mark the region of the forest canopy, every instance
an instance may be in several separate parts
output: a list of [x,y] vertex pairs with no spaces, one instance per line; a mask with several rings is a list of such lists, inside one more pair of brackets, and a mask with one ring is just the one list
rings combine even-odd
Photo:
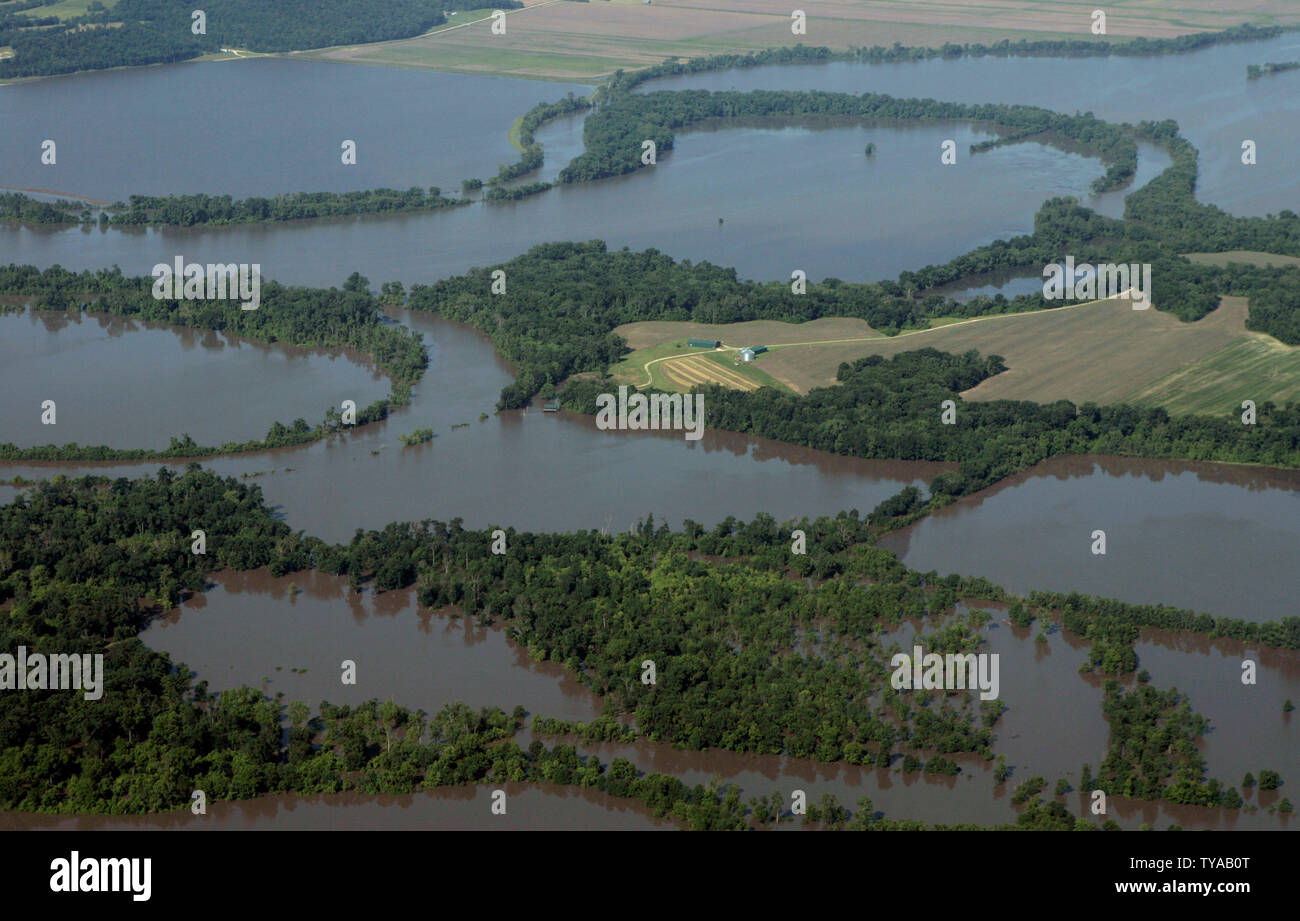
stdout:
[[[911,618],[949,619],[961,599],[1014,600],[986,580],[911,571],[873,545],[873,517],[852,512],[780,524],[766,514],[744,523],[730,517],[709,529],[689,520],[676,532],[648,518],[626,533],[524,533],[508,530],[509,553],[491,553],[492,530],[465,529],[460,521],[396,522],[334,545],[295,531],[271,515],[259,488],[191,466],[133,480],[91,476],[42,482],[0,510],[0,648],[104,655],[104,695],[92,706],[75,693],[36,690],[0,695],[0,807],[45,811],[152,812],[183,806],[197,787],[214,799],[246,798],[269,792],[411,792],[419,787],[507,780],[579,784],[634,798],[696,827],[744,824],[747,810],[727,793],[640,771],[624,760],[604,765],[566,745],[518,747],[512,740],[527,712],[448,705],[431,718],[390,701],[340,707],[289,702],[287,735],[282,726],[282,702],[248,686],[213,692],[184,668],[140,642],[139,631],[187,594],[204,590],[209,572],[267,567],[274,576],[313,568],[380,591],[413,586],[423,607],[455,610],[483,625],[497,621],[537,659],[559,663],[652,741],[880,767],[895,763],[943,775],[962,769],[948,754],[977,753],[990,761],[1003,705],[960,697],[919,697],[889,689],[889,660],[897,645],[882,638]],[[1116,793],[1238,807],[1195,758],[1141,765],[1140,783],[1130,782],[1132,734],[1115,732],[1099,779]],[[1100,619],[1208,631],[1201,615],[1162,606],[1137,606],[1073,595],[1032,599],[1032,615],[1043,619],[1064,603],[1066,628],[1088,634]],[[1279,625],[1210,619],[1208,629],[1285,649],[1300,646],[1300,618]],[[931,635],[935,649],[974,651],[988,615],[972,610]],[[588,741],[630,737],[616,722],[581,727],[543,719],[535,729],[577,733]],[[1178,696],[1141,692],[1130,699],[1108,697],[1107,709],[1132,701],[1167,709]],[[1182,746],[1194,744],[1206,723],[1199,717],[1169,731]],[[791,528],[805,530],[811,551],[791,559]],[[658,663],[654,686],[638,680],[646,656]],[[206,530],[206,554],[191,553],[191,529]]]
[[[0,13],[0,45],[12,46],[14,57],[0,61],[0,78],[48,75],[114,67],[175,62],[230,48],[260,52],[280,52],[338,45],[367,43],[416,36],[446,21],[446,11],[478,9],[478,0],[207,0],[201,8],[206,15],[206,33],[197,35],[192,32],[192,14],[196,6],[188,0],[119,0],[111,9],[99,8],[78,17],[46,24],[46,28],[32,30],[33,20],[19,12]],[[499,6],[508,10],[522,6],[518,0],[504,0]]]

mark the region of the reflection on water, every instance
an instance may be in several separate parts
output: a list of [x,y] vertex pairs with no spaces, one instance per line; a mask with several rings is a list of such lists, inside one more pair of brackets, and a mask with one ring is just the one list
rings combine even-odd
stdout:
[[[1044,197],[1085,192],[1097,163],[1031,143],[966,159],[958,171],[923,171],[942,135],[965,145],[984,135],[968,127],[802,126],[689,130],[658,169],[519,202],[436,214],[198,230],[2,227],[9,260],[97,268],[114,263],[135,274],[183,252],[265,264],[279,281],[327,285],[355,267],[379,280],[427,281],[505,259],[542,240],[593,238],[736,266],[743,277],[784,277],[797,265],[815,277],[874,278],[948,258],[996,237],[1021,234]],[[395,519],[462,517],[471,528],[503,523],[527,530],[619,529],[650,512],[677,524],[770,512],[780,519],[871,507],[906,483],[925,484],[943,465],[862,462],[717,431],[689,444],[674,433],[600,433],[590,418],[513,412],[478,421],[513,374],[477,333],[432,317],[404,318],[433,341],[433,362],[411,405],[384,423],[316,445],[208,462],[221,475],[257,474],[268,500],[291,525],[335,541]],[[884,540],[911,567],[985,575],[1011,589],[1074,589],[1136,602],[1164,602],[1256,621],[1294,615],[1300,473],[1193,463],[1084,457],[1053,459]],[[582,720],[596,714],[596,700],[554,666],[536,666],[497,631],[417,610],[409,592],[350,595],[337,578],[221,573],[213,589],[147,630],[144,640],[186,662],[216,687],[247,683],[310,701],[388,698],[430,711],[453,699]],[[323,407],[382,386],[373,370],[348,361],[117,321],[45,316],[0,319],[6,440],[45,439],[32,406],[58,399],[60,440],[138,447],[187,430],[200,442],[259,436],[272,418],[318,418]],[[445,189],[508,158],[503,126],[532,103],[564,91],[545,83],[527,100],[487,79],[350,67],[375,104],[344,106],[323,64],[253,62],[237,67],[187,65],[5,87],[5,112],[43,137],[48,118],[65,117],[94,132],[103,92],[152,109],[178,80],[261,93],[270,77],[291,82],[305,118],[325,132],[316,142],[273,118],[250,127],[279,132],[256,172],[237,158],[207,156],[209,190],[246,195],[302,188],[370,188],[434,168]],[[1300,73],[1245,82],[1244,64],[1296,58],[1300,37],[1149,59],[996,59],[770,68],[661,81],[649,87],[809,88],[1042,105],[1117,120],[1174,117],[1202,152],[1198,195],[1240,214],[1264,214],[1300,201],[1300,178],[1281,155],[1240,170],[1240,138],[1254,137],[1263,152],[1295,149]],[[0,827],[412,827],[655,827],[642,809],[586,791],[513,787],[508,817],[491,817],[483,788],[401,797],[276,797],[147,819],[0,816]],[[1268,767],[1298,778],[1294,721],[1280,703],[1300,698],[1297,655],[1145,630],[1137,654],[1157,687],[1180,686],[1215,727],[1202,744],[1212,774],[1239,786],[1241,773]],[[752,794],[831,791],[850,809],[863,794],[888,815],[937,822],[1012,822],[1017,811],[985,762],[963,757],[961,776],[941,780],[777,757],[683,751],[645,742],[589,748],[702,784],[719,775]],[[1044,645],[995,619],[984,650],[1000,654],[1006,703],[995,747],[1024,776],[1071,777],[1106,751],[1098,682],[1076,674],[1084,644],[1054,629]],[[161,172],[125,147],[118,162],[68,160],[75,192],[191,191],[192,175]],[[1111,815],[1126,827],[1285,828],[1281,818],[1110,798]],[[330,119],[312,119],[312,106],[363,114],[358,172],[339,173]],[[548,178],[580,144],[580,117],[545,128]],[[127,476],[155,471],[157,465],[4,465],[7,477],[96,470]],[[402,451],[395,436],[431,424],[439,434],[430,444]],[[1144,145],[1139,163],[1139,186],[1168,161]],[[477,116],[448,133],[443,116],[478,99]],[[428,119],[389,118],[417,96],[430,106]],[[356,688],[335,682],[342,658],[358,661]],[[133,120],[112,116],[150,151],[162,150]],[[1259,662],[1258,684],[1240,684],[1242,658]],[[1090,554],[1091,531],[1107,530],[1108,555]],[[1116,215],[1124,192],[1089,202]],[[881,148],[869,163],[860,154],[867,139]],[[1287,790],[1250,799],[1267,808]],[[392,147],[394,124],[411,143]],[[21,132],[0,142],[28,148]],[[1080,792],[1066,803],[1084,815]]]
[[1143,57],[1052,58],[985,57],[874,64],[848,63],[767,67],[674,77],[644,84],[638,92],[687,88],[748,91],[755,89],[817,90],[856,93],[875,92],[972,104],[991,103],[1035,105],[1070,114],[1086,111],[1111,122],[1173,119],[1200,152],[1197,197],[1239,215],[1264,215],[1300,205],[1300,180],[1291,157],[1283,156],[1243,169],[1240,158],[1243,138],[1255,139],[1259,150],[1294,151],[1300,139],[1300,71],[1256,82],[1245,80],[1246,65],[1269,61],[1286,61],[1300,58],[1300,34],[1290,33],[1265,41],[1224,44],[1184,54]]
[[[511,411],[481,419],[514,375],[485,337],[462,325],[418,313],[403,318],[431,344],[430,368],[415,389],[411,405],[397,410],[388,420],[307,446],[208,460],[204,465],[221,475],[255,474],[267,500],[292,526],[330,541],[347,541],[357,527],[378,528],[393,520],[463,518],[468,527],[511,525],[524,531],[621,530],[650,513],[677,526],[688,517],[709,526],[730,516],[746,519],[763,510],[782,520],[857,508],[864,513],[907,484],[922,486],[951,465],[916,462],[864,461],[726,432],[708,431],[700,441],[688,442],[672,431],[625,432],[597,430],[593,417]],[[156,472],[158,461],[133,464],[0,464],[5,477],[49,478],[53,472],[135,476]],[[402,448],[397,435],[425,426],[435,428],[435,439],[418,447]]]
[[[353,595],[342,579],[315,573],[276,578],[259,571],[216,575],[217,586],[156,623],[141,635],[146,644],[186,663],[215,690],[246,683],[294,699],[355,703],[375,697],[432,712],[452,701],[509,708],[521,701],[533,715],[588,721],[600,711],[599,701],[554,664],[535,664],[497,629],[482,629],[440,613],[417,610],[409,591]],[[1045,644],[1032,641],[1033,630],[1010,627],[997,604],[968,602],[995,614],[979,651],[1000,655],[1000,699],[1009,706],[996,727],[994,751],[1006,755],[1013,774],[1009,784],[994,785],[991,764],[974,755],[956,756],[963,773],[950,779],[901,774],[898,758],[890,770],[715,750],[694,752],[645,741],[630,745],[573,743],[605,760],[625,756],[644,770],[671,774],[692,785],[717,777],[741,787],[745,797],[804,789],[813,801],[829,791],[851,809],[863,795],[888,816],[938,823],[1012,823],[1021,810],[1008,802],[1016,784],[1035,775],[1077,783],[1082,763],[1097,767],[1106,754],[1108,730],[1101,711],[1101,680],[1077,674],[1088,643],[1051,627]],[[1291,727],[1279,714],[1282,695],[1300,699],[1300,655],[1274,652],[1262,657],[1258,693],[1278,706],[1250,709],[1256,697],[1236,695],[1225,680],[1208,680],[1204,655],[1158,654],[1159,633],[1139,644],[1140,666],[1151,670],[1156,686],[1194,687],[1193,706],[1210,717],[1215,728],[1205,743],[1210,775],[1237,785],[1243,772],[1268,767],[1296,777],[1294,740],[1286,733],[1267,745],[1255,741],[1273,732],[1274,720]],[[1189,828],[1277,828],[1282,817],[1143,803],[1111,797],[1111,816],[1124,826],[1177,823]],[[916,632],[928,633],[937,623],[912,621],[881,637],[882,643],[910,645]],[[358,663],[358,686],[341,686],[337,664],[348,657]],[[1260,794],[1265,808],[1280,797]],[[1072,810],[1077,791],[1066,796]]]
[[28,813],[0,812],[0,830],[47,830],[80,831],[121,830],[221,831],[278,830],[470,830],[493,831],[530,830],[673,830],[673,823],[656,819],[639,803],[580,788],[554,785],[508,783],[499,788],[506,792],[507,815],[491,814],[491,787],[445,788],[408,795],[365,796],[353,793],[305,796],[285,795],[265,796],[246,801],[209,803],[206,816],[194,816],[188,809],[166,814],[142,816],[109,816],[93,815],[55,816]]
[[[22,314],[0,314],[0,440],[26,448],[53,443],[165,449],[171,437],[188,433],[201,445],[263,438],[275,420],[288,424],[300,416],[313,426],[324,417],[325,408],[351,397],[362,407],[388,394],[389,381],[368,358],[350,350],[311,350],[279,345],[265,345],[225,333],[161,325],[110,315],[60,311],[39,311]],[[41,423],[45,400],[54,400],[57,414],[53,426]]]
[[[1057,457],[941,510],[880,542],[911,568],[985,576],[1018,594],[1033,589],[1077,591],[1138,603],[1162,603],[1250,621],[1278,620],[1296,614],[1294,600],[1300,589],[1300,571],[1294,566],[1294,552],[1300,541],[1296,499],[1300,498],[1300,471],[1189,462],[1091,456]],[[1093,530],[1106,532],[1107,554],[1091,553]]]
[[[589,720],[598,715],[595,698],[557,665],[535,663],[499,629],[474,627],[472,620],[417,610],[413,590],[353,593],[344,578],[311,571],[278,578],[262,571],[215,573],[213,587],[154,623],[140,635],[145,644],[186,665],[215,689],[247,685],[315,706],[323,699],[339,705],[388,698],[431,713],[459,700],[474,708],[498,706],[508,711],[521,703],[531,712],[568,720]],[[340,662],[356,662],[356,685],[341,684]]]
[[[959,169],[940,168],[936,151],[951,137],[962,151],[991,134],[966,124],[906,126],[843,126],[832,129],[759,127],[684,131],[656,168],[598,182],[565,186],[515,202],[486,202],[434,212],[335,218],[320,221],[185,228],[134,229],[0,225],[0,240],[9,260],[43,266],[58,263],[75,270],[117,264],[128,274],[142,274],[179,253],[195,260],[261,264],[264,276],[287,284],[332,285],[354,268],[377,284],[390,280],[425,283],[507,260],[544,241],[603,239],[612,247],[656,248],[675,257],[736,268],[741,278],[786,279],[798,267],[811,279],[873,280],[949,259],[992,240],[1032,232],[1034,214],[1046,199],[1064,195],[1086,197],[1091,181],[1105,171],[1097,160],[1030,142],[1001,148],[964,159]],[[868,140],[880,150],[870,160],[861,154]],[[1116,212],[1123,193],[1113,193]]]

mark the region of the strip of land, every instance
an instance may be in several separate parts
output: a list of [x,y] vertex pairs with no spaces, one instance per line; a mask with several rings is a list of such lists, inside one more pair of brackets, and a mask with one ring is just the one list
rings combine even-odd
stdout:
[[[294,56],[450,71],[593,83],[621,69],[633,70],[657,64],[671,57],[687,58],[805,44],[842,49],[895,44],[936,47],[948,43],[992,43],[1002,40],[1165,38],[1241,25],[1300,25],[1300,6],[1286,0],[1255,0],[1244,10],[1208,0],[1170,0],[1166,2],[1107,6],[1107,35],[1094,37],[1091,30],[1095,0],[964,0],[819,0],[814,4],[772,0],[602,0],[567,2],[525,0],[527,9],[508,13],[506,35],[491,34],[490,21],[455,25],[413,39],[300,53]],[[792,33],[792,10],[797,7],[807,14],[805,34]]]
[[1134,310],[1129,299],[1112,299],[1041,311],[983,316],[886,338],[858,319],[824,319],[801,324],[760,321],[728,325],[669,322],[633,323],[615,329],[636,351],[610,370],[617,380],[680,391],[705,382],[738,387],[721,375],[701,376],[699,361],[703,353],[682,350],[685,337],[718,338],[730,353],[746,345],[768,345],[768,351],[737,372],[762,372],[796,393],[835,384],[838,365],[872,354],[886,357],[925,347],[958,354],[971,350],[1003,356],[1009,369],[962,394],[970,400],[1016,399],[1047,403],[1057,400],[1161,406],[1174,413],[1227,413],[1239,408],[1242,400],[1285,402],[1300,399],[1300,347],[1288,347],[1269,336],[1246,330],[1247,299],[1225,296],[1217,310],[1196,323],[1185,323],[1157,309]]

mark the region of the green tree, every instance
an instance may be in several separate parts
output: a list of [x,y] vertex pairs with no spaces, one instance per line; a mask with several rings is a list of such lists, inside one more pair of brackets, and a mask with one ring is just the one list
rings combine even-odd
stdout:
[[995,783],[1000,785],[1006,782],[1010,775],[1010,770],[1008,767],[1005,755],[997,755],[994,777]]

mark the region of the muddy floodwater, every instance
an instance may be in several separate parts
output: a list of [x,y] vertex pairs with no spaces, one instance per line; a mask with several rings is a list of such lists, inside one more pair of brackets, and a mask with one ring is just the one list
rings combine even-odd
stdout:
[[[511,782],[497,789],[488,786],[438,789],[415,794],[366,796],[352,793],[308,796],[274,795],[245,801],[209,803],[207,815],[195,816],[188,810],[148,816],[52,815],[0,812],[0,830],[124,831],[377,830],[474,830],[489,831],[532,830],[674,830],[674,823],[656,818],[637,801],[616,798],[591,790],[547,784],[525,785]],[[491,814],[492,790],[501,789],[506,793],[506,815]]]
[[[412,403],[383,422],[308,446],[207,460],[204,465],[220,475],[249,476],[288,524],[330,541],[347,541],[357,527],[378,528],[393,520],[462,518],[468,527],[506,526],[535,531],[623,530],[650,513],[679,527],[686,517],[710,526],[730,516],[746,520],[763,510],[783,520],[856,508],[865,513],[907,484],[922,486],[951,465],[919,462],[865,461],[726,432],[708,431],[696,442],[674,431],[621,432],[597,430],[592,416],[514,411],[493,415],[495,400],[514,375],[486,338],[464,325],[410,312],[402,318],[430,344],[430,367],[414,391]],[[37,479],[57,472],[133,476],[155,473],[160,461],[126,464],[0,464],[0,477]],[[321,418],[331,399],[354,398],[360,407],[364,390],[345,379],[319,391],[311,421]],[[436,430],[433,441],[403,449],[397,436],[428,425]],[[119,395],[109,374],[100,387],[108,403]],[[39,401],[31,412],[39,427]],[[253,411],[268,414],[260,403]]]
[[[475,707],[524,705],[531,715],[589,721],[601,711],[600,701],[554,663],[536,664],[497,629],[476,628],[464,619],[418,608],[409,591],[353,595],[342,579],[316,574],[276,578],[257,572],[216,574],[213,588],[157,621],[141,635],[146,644],[183,662],[214,690],[246,684],[310,703],[388,699],[430,712],[457,700]],[[746,797],[803,789],[813,800],[829,792],[850,809],[865,795],[885,815],[931,822],[1013,823],[1020,810],[1008,801],[1017,784],[1038,774],[1052,787],[1062,777],[1075,788],[1064,800],[1072,805],[1083,763],[1097,769],[1106,752],[1109,731],[1102,713],[1101,680],[1077,674],[1088,644],[1049,625],[1046,643],[1033,642],[1034,630],[1010,627],[998,605],[970,601],[969,606],[994,612],[978,651],[999,655],[999,697],[1008,707],[997,726],[993,751],[1006,755],[1012,774],[1009,784],[994,784],[991,764],[974,755],[956,756],[963,772],[944,779],[902,774],[898,758],[891,770],[717,751],[691,752],[648,741],[630,745],[573,743],[605,760],[626,756],[644,770],[669,773],[692,785],[718,779],[740,786]],[[1245,770],[1275,769],[1287,776],[1300,770],[1290,719],[1281,714],[1282,696],[1300,697],[1300,656],[1275,652],[1259,657],[1259,686],[1238,695],[1239,658],[1170,652],[1157,635],[1139,644],[1140,666],[1151,670],[1155,686],[1193,689],[1193,706],[1211,718],[1212,730],[1202,745],[1210,775],[1237,786]],[[1188,828],[1284,828],[1284,819],[1265,812],[1281,795],[1260,793],[1263,810],[1254,815],[1113,799],[1111,815],[1123,826],[1180,824]],[[918,635],[920,644],[937,623],[913,621],[881,637],[908,650]],[[344,657],[357,662],[357,685],[341,685],[339,665]],[[404,823],[404,812],[376,814]],[[1249,740],[1270,736],[1266,744],[1246,744]]]
[[[279,578],[262,571],[216,573],[211,588],[183,603],[179,609],[154,621],[140,636],[143,642],[185,664],[214,689],[247,685],[315,706],[321,701],[354,704],[375,698],[389,699],[432,713],[457,700],[473,707],[498,706],[509,712],[517,703],[536,714],[570,720],[590,720],[600,714],[593,697],[558,665],[534,663],[499,628],[476,627],[471,619],[417,610],[413,590],[353,593],[344,578],[317,573],[300,573]],[[356,684],[342,685],[340,663],[346,659],[356,663]]]
[[[365,356],[340,350],[325,351],[261,344],[218,332],[150,324],[111,315],[40,311],[0,315],[0,441],[27,447],[50,444],[106,445],[116,448],[166,448],[171,437],[187,433],[203,446],[263,438],[276,420],[288,424],[300,416],[313,425],[323,418],[326,408],[351,395],[362,407],[389,393],[389,381]],[[45,423],[45,401],[54,401],[54,423]]]
[[[602,433],[588,417],[515,411],[478,418],[513,375],[484,338],[466,327],[423,315],[399,315],[431,343],[431,364],[411,403],[384,423],[312,446],[206,461],[217,473],[248,477],[292,527],[344,542],[356,527],[427,516],[548,531],[624,528],[649,512],[677,527],[687,517],[705,524],[767,510],[781,519],[871,507],[906,483],[925,485],[944,465],[867,462],[711,430],[697,443],[673,433]],[[1290,557],[1298,536],[1293,509],[1300,474],[1263,468],[1095,457],[1056,458],[883,540],[912,567],[985,575],[1014,591],[1073,588],[1136,602],[1163,601],[1256,620],[1288,616],[1296,579]],[[141,638],[186,665],[215,690],[245,684],[312,704],[386,698],[431,712],[455,700],[477,707],[522,705],[532,714],[584,721],[600,713],[600,702],[557,666],[534,663],[499,630],[418,608],[410,591],[351,594],[343,580],[307,572],[274,579],[264,572],[219,573],[208,590],[153,623]],[[935,822],[1012,823],[1019,810],[1008,801],[1016,783],[1035,775],[1076,785],[1084,762],[1098,768],[1108,740],[1099,680],[1078,674],[1087,644],[1052,628],[1044,644],[1004,622],[996,608],[981,651],[999,654],[1003,714],[994,745],[1013,769],[1009,784],[994,785],[991,763],[966,755],[959,776],[942,779],[769,756],[677,751],[663,744],[585,746],[605,760],[619,755],[698,784],[719,777],[751,796],[804,789],[814,799],[829,791],[850,809],[865,795],[886,816]],[[1300,777],[1292,720],[1281,713],[1284,698],[1300,699],[1295,653],[1261,653],[1145,634],[1137,653],[1156,686],[1184,688],[1213,725],[1202,745],[1211,775],[1236,786],[1247,769]],[[1287,820],[1267,812],[1287,789],[1247,800],[1263,807],[1253,813],[1164,806],[1112,797],[1110,816],[1126,827],[1281,828]],[[364,827],[434,827],[438,821],[475,827],[471,816],[349,800],[338,821]],[[332,800],[284,801],[271,812],[229,812],[229,821],[334,828]],[[608,811],[603,820],[643,827],[646,816],[606,804],[544,796],[528,822],[583,822],[587,810]],[[37,477],[91,470],[115,476],[153,473],[155,462],[129,465],[2,465],[8,476]],[[423,447],[401,449],[395,435],[431,423],[438,435]],[[1258,684],[1242,689],[1239,664],[1248,654],[1259,662]],[[933,623],[903,625],[891,639],[905,645]],[[1091,555],[1091,531],[1107,530],[1108,555]],[[341,685],[342,659],[358,663],[358,685]]]
[[[196,229],[0,226],[0,261],[145,273],[158,261],[258,262],[265,278],[328,288],[358,269],[372,281],[428,282],[508,259],[543,241],[594,239],[734,267],[742,278],[873,280],[949,259],[991,240],[1027,233],[1044,199],[1071,194],[1108,216],[1170,163],[1163,150],[1140,144],[1137,177],[1127,189],[1090,196],[1099,161],[1032,142],[966,155],[989,132],[966,124],[865,125],[806,120],[701,124],[683,132],[654,169],[522,200],[419,214]],[[380,423],[308,446],[202,461],[209,470],[258,484],[273,513],[295,528],[336,542],[395,520],[430,518],[538,531],[621,530],[650,514],[675,526],[772,513],[779,521],[872,507],[907,484],[921,487],[952,465],[858,460],[712,429],[696,442],[677,432],[600,432],[589,416],[492,409],[513,371],[478,332],[439,318],[400,311],[394,318],[425,335],[432,359],[409,404]],[[505,132],[529,106],[590,87],[294,61],[263,60],[127,70],[0,87],[0,183],[112,200],[134,193],[203,192],[234,195],[440,185],[447,194],[517,156]],[[1297,615],[1300,472],[1178,461],[1061,456],[950,506],[881,542],[914,569],[985,576],[1012,591],[1068,590],[1261,621]],[[558,665],[534,662],[500,630],[418,607],[412,591],[354,593],[333,576],[215,572],[207,589],[152,623],[141,637],[218,690],[245,684],[312,705],[386,699],[431,713],[454,700],[576,721],[596,717],[602,704]],[[201,443],[262,438],[273,421],[317,420],[346,398],[363,405],[388,392],[388,381],[359,355],[293,349],[94,315],[0,314],[0,442],[159,447],[185,432]],[[1300,71],[1247,82],[1245,65],[1300,58],[1300,34],[1152,58],[998,58],[760,68],[653,81],[641,89],[811,89],[1037,105],[1119,121],[1174,118],[1201,153],[1197,196],[1235,214],[1260,215],[1300,207],[1300,177],[1289,154],[1300,142]],[[606,761],[620,756],[691,783],[733,782],[746,796],[832,793],[851,810],[864,795],[885,816],[937,823],[1014,823],[1013,788],[1032,775],[1077,784],[1083,763],[1098,769],[1109,741],[1099,678],[1078,673],[1088,643],[1054,628],[1014,629],[996,605],[976,604],[995,613],[979,651],[999,655],[1002,714],[992,750],[1007,757],[1012,780],[994,785],[992,762],[964,755],[954,778],[770,756],[682,751],[664,743],[577,745]],[[1212,725],[1201,745],[1210,776],[1239,788],[1245,771],[1279,770],[1281,790],[1246,796],[1256,812],[1180,807],[1109,797],[1109,816],[1126,828],[1289,829],[1295,821],[1267,812],[1300,781],[1300,719],[1282,706],[1300,699],[1300,654],[1147,629],[1135,649],[1156,688],[1179,687]],[[147,817],[0,815],[3,829],[672,829],[638,804],[575,788],[507,785],[508,815],[492,816],[487,786],[396,796],[278,796]],[[0,478],[154,474],[160,462],[133,464],[0,464]],[[547,181],[582,149],[583,114],[541,128]],[[958,296],[1038,290],[1042,277],[1016,272],[962,281]],[[131,115],[169,110],[182,97],[215,116],[177,136],[168,121]],[[915,621],[885,638],[906,647],[939,624]],[[45,137],[61,138],[55,170],[30,155]],[[397,436],[430,425],[433,441],[403,449]],[[937,151],[951,137],[962,153],[955,168],[941,167]],[[1241,139],[1257,141],[1258,165],[1241,168]],[[357,166],[340,164],[341,140],[357,141]],[[1087,815],[1083,790],[1063,797],[1073,814]],[[357,663],[357,685],[340,683],[341,660]],[[57,424],[41,424],[42,401],[56,401]],[[1094,530],[1106,531],[1106,554],[1093,554]],[[0,502],[22,492],[0,484]]]
[[[1295,599],[1300,593],[1300,567],[1296,567],[1296,548],[1300,546],[1300,472],[1191,462],[1089,456],[1053,458],[972,497],[968,497],[881,541],[911,568],[985,576],[1017,594],[1033,589],[1076,591],[1138,603],[1162,603],[1250,621],[1274,621],[1297,614]],[[1093,554],[1095,530],[1105,531],[1106,554]]]
[[[128,274],[141,274],[181,253],[188,261],[261,264],[263,277],[289,284],[339,284],[354,268],[374,281],[428,282],[511,258],[542,242],[600,238],[612,247],[657,248],[678,258],[735,267],[742,277],[787,280],[796,267],[812,278],[872,280],[949,259],[992,240],[1032,232],[1034,213],[1047,198],[1070,194],[1118,215],[1126,192],[1164,168],[1160,155],[1144,147],[1133,187],[1093,198],[1088,187],[1106,170],[1097,159],[1032,142],[965,156],[971,144],[994,136],[985,127],[931,122],[871,126],[804,119],[704,125],[684,130],[654,168],[598,182],[568,185],[516,202],[485,202],[432,212],[281,223],[158,229],[4,225],[0,236],[7,261],[82,269],[117,264]],[[68,119],[54,136],[50,112],[94,111],[106,90],[97,80],[57,80],[0,90],[0,117],[17,127],[11,140],[1,140],[1,184],[82,194],[111,201],[131,193],[220,193],[243,196],[284,192],[440,185],[445,194],[459,195],[462,178],[488,178],[518,155],[506,138],[511,123],[540,99],[559,99],[570,86],[386,69],[267,60],[151,68],[116,78],[136,107],[159,110],[187,87],[230,119],[256,157],[231,156],[229,141],[209,145],[183,139],[185,154],[152,171],[147,167],[174,136],[164,120],[118,118],[114,126]],[[548,150],[540,176],[549,180],[579,152],[584,113],[545,127],[538,137]],[[18,154],[52,136],[62,137],[58,173]],[[950,138],[964,154],[958,170],[941,166],[937,151]],[[229,106],[258,92],[260,117],[250,122]],[[357,140],[357,166],[340,165],[340,139]],[[862,154],[867,142],[879,147],[871,159]]]
[[[834,63],[822,65],[775,66],[689,75],[647,82],[638,91],[686,89],[728,90],[781,89],[856,93],[873,92],[973,104],[990,103],[1035,105],[1066,113],[1091,112],[1101,119],[1116,122],[1173,119],[1200,152],[1197,198],[1239,215],[1264,215],[1300,206],[1300,179],[1291,154],[1300,138],[1300,72],[1293,71],[1266,79],[1246,80],[1246,66],[1267,61],[1288,61],[1300,58],[1300,34],[1289,33],[1264,41],[1228,43],[1183,54],[1071,58],[975,57],[892,63]],[[1277,154],[1267,162],[1261,154],[1253,167],[1242,168],[1242,139],[1255,140],[1258,150]]]

